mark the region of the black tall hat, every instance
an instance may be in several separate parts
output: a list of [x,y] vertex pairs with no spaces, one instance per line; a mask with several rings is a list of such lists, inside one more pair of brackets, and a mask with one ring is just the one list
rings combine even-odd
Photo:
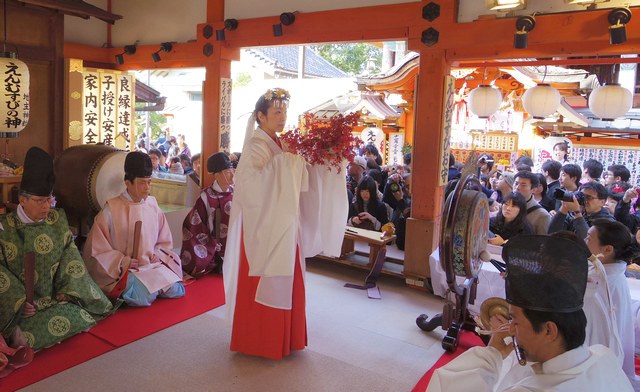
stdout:
[[217,173],[229,168],[233,167],[232,163],[226,153],[219,152],[210,156],[207,161],[207,171],[210,173]]
[[152,165],[151,160],[148,154],[139,151],[135,151],[127,154],[124,165],[125,175],[129,178],[134,179],[140,177],[151,177],[153,169]]
[[568,313],[576,311],[582,308],[584,295],[586,289],[588,268],[587,259],[590,255],[587,249],[574,241],[563,238],[542,235],[530,236],[521,235],[510,239],[503,248],[502,256],[507,266],[507,273],[505,286],[507,302],[522,308],[539,311]]
[[24,169],[20,186],[21,191],[37,196],[50,196],[53,190],[55,179],[53,168],[53,159],[47,152],[37,147],[31,147],[26,154],[24,164]]

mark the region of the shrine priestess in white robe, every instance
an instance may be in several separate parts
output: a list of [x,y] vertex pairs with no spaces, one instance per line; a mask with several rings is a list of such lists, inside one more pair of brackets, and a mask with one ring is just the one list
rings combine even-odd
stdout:
[[330,172],[324,165],[308,165],[301,156],[283,151],[267,133],[259,127],[246,135],[245,146],[234,178],[235,186],[223,269],[228,319],[233,320],[238,277],[241,241],[244,241],[250,276],[257,276],[261,278],[254,301],[270,307],[281,309],[291,309],[293,279],[297,247],[299,247],[302,259],[322,253],[333,256],[340,254],[348,208],[345,198],[346,181],[344,172],[346,161],[340,173],[333,167]]

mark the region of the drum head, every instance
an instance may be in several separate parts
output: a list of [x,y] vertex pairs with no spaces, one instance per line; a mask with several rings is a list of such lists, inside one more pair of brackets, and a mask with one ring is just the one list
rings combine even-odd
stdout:
[[96,168],[94,181],[91,186],[93,202],[99,211],[104,206],[106,201],[121,194],[126,188],[124,181],[124,162],[126,158],[127,152],[123,151],[116,151],[103,158]]
[[470,278],[477,277],[482,265],[480,254],[486,247],[488,234],[489,214],[488,201],[485,195],[479,191],[461,188],[466,184],[460,184],[455,191],[450,193],[445,204],[445,208],[443,212],[440,245],[440,257],[443,268],[448,274]]

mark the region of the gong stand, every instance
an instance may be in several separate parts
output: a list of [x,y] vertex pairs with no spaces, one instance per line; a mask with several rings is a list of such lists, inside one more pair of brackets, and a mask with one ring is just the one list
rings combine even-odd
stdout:
[[[458,218],[458,210],[463,201],[463,191],[474,191],[481,192],[481,186],[477,178],[473,175],[469,175],[463,180],[459,181],[454,190],[447,198],[441,221],[441,232],[439,248],[439,256],[444,269],[449,290],[455,296],[455,303],[447,297],[442,314],[435,315],[430,321],[425,313],[416,318],[416,323],[422,330],[432,331],[440,325],[447,333],[442,342],[442,347],[446,350],[452,352],[457,348],[459,341],[459,333],[462,328],[474,332],[476,325],[468,311],[468,303],[473,304],[476,296],[477,282],[477,270],[473,267],[469,256],[471,251],[472,241],[486,241],[486,234],[477,238],[468,238],[461,242],[455,243],[455,225]],[[463,247],[461,252],[464,256],[465,274],[466,278],[462,284],[458,284],[454,259],[454,246]],[[470,225],[474,222],[468,221],[466,225]]]

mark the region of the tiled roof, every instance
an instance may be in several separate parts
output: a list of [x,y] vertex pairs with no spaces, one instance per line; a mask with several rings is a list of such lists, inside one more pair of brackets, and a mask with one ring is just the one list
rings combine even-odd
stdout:
[[[277,69],[292,73],[296,73],[298,68],[298,46],[278,46],[276,47],[271,47],[253,48],[247,49],[247,52],[253,55]],[[329,78],[347,78],[350,76],[336,67],[323,58],[310,48],[305,47],[305,61],[304,76],[310,77]]]

